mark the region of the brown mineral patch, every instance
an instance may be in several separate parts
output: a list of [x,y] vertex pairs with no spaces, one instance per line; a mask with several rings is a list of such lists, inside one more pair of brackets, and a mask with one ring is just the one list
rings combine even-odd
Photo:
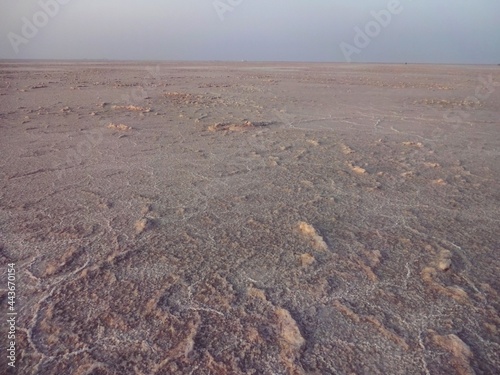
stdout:
[[314,247],[320,250],[327,250],[328,246],[324,240],[323,237],[318,234],[315,228],[311,225],[305,222],[301,221],[300,223],[299,221],[299,229],[303,235],[309,238],[312,242]]
[[51,276],[59,272],[63,272],[66,268],[75,268],[70,266],[75,263],[81,256],[84,251],[82,247],[74,246],[70,246],[66,252],[64,252],[62,256],[58,259],[52,262],[48,263],[42,276]]
[[421,276],[424,282],[429,283],[430,283],[434,282],[433,277],[435,276],[436,272],[437,271],[433,268],[431,267],[427,267],[423,269],[421,273]]
[[441,186],[446,185],[446,182],[442,179],[437,179],[432,181],[433,184]]
[[379,265],[381,260],[382,256],[381,252],[379,250],[375,250],[371,251],[365,250],[363,253],[368,260],[370,264],[371,267],[375,267]]
[[278,162],[279,158],[275,157],[271,157],[273,156],[269,157],[267,161],[267,165],[271,167],[275,167],[278,166]]
[[333,303],[333,305],[337,310],[350,319],[356,323],[360,323],[360,316],[353,311],[348,307],[343,304],[340,301],[336,300]]
[[301,265],[304,267],[308,266],[314,263],[315,259],[314,256],[311,255],[307,253],[300,255],[300,257]]
[[257,343],[261,341],[261,339],[260,335],[258,331],[255,327],[253,327],[249,326],[251,327],[246,327],[245,334],[245,335],[251,343]]
[[282,341],[282,345],[287,346],[298,349],[305,343],[305,339],[302,336],[295,320],[291,316],[288,310],[281,308],[276,308],[276,315],[278,319],[278,324],[280,335]]
[[58,267],[56,264],[50,264],[46,266],[45,275],[48,276],[49,276],[53,274],[57,271]]
[[368,172],[365,169],[359,166],[350,165],[352,166],[350,166],[352,170],[352,171],[358,174],[365,174]]
[[208,126],[207,130],[211,132],[217,132],[221,131],[228,132],[240,132],[270,125],[272,123],[262,122],[258,122],[244,121],[240,123],[216,123]]
[[371,267],[367,265],[360,259],[358,259],[357,262],[358,264],[365,274],[370,281],[374,282],[378,281],[378,277],[377,276],[373,271]]
[[433,342],[440,347],[451,354],[451,364],[458,375],[474,375],[475,373],[471,366],[470,362],[473,357],[473,354],[469,346],[462,341],[459,337],[454,334],[451,334],[442,336],[431,330],[430,333]]
[[440,253],[436,263],[437,263],[437,268],[441,270],[442,271],[446,271],[450,268],[452,263],[451,261],[452,253],[448,250],[443,249]]
[[196,320],[188,322],[187,327],[185,327],[185,336],[176,346],[169,350],[166,356],[164,357],[165,359],[155,365],[152,372],[156,373],[165,368],[169,363],[178,358],[186,358],[190,354],[194,347],[196,334],[198,333],[201,319],[196,314]]
[[443,294],[454,299],[459,302],[464,303],[468,301],[468,295],[465,290],[458,286],[443,286],[438,282],[434,280],[437,274],[436,268],[431,267],[425,267],[421,273],[422,280],[432,289],[439,293]]
[[303,375],[305,373],[301,365],[296,362],[299,355],[299,351],[306,341],[302,336],[296,321],[293,319],[288,310],[281,308],[277,308],[275,312],[277,319],[277,327],[279,334],[280,357],[289,374],[296,375]]
[[465,359],[469,359],[472,358],[472,353],[468,345],[465,344],[457,335],[451,334],[444,336],[439,335],[435,333],[432,333],[432,338],[435,343],[440,346],[444,349],[450,352],[456,357],[461,357]]
[[464,289],[460,287],[455,285],[456,286],[448,286],[444,292],[445,294],[454,299],[458,301],[463,303],[467,301],[469,297],[467,293]]
[[128,126],[123,124],[119,124],[110,123],[107,127],[111,129],[117,130],[120,131],[126,131],[131,130],[131,127]]
[[431,245],[427,244],[424,247],[425,250],[429,253],[434,255],[436,253],[434,249]]
[[437,265],[438,269],[439,269],[442,271],[446,271],[451,267],[452,261],[451,263],[451,258],[442,258],[444,259],[440,259]]
[[486,322],[485,321],[484,326],[488,331],[494,335],[497,335],[498,333],[498,329],[496,325],[489,323]]
[[167,97],[178,97],[185,98],[190,96],[192,94],[187,94],[176,92],[167,92],[163,94]]
[[340,146],[343,153],[346,155],[353,153],[354,153],[354,150],[353,150],[348,146],[344,144],[341,144]]
[[319,142],[316,140],[312,139],[308,139],[306,142],[316,147],[317,146],[319,146]]
[[152,110],[149,108],[139,106],[131,105],[115,105],[111,107],[116,110],[124,110],[142,112],[149,112]]
[[405,350],[409,350],[409,346],[405,340],[401,337],[387,328],[383,323],[374,316],[367,316],[363,319],[374,325],[377,330],[381,333],[381,335],[387,338],[393,342],[400,346]]
[[260,289],[253,287],[249,287],[247,290],[247,294],[251,297],[260,299],[264,301],[267,301],[267,299],[264,291]]
[[355,323],[360,323],[361,321],[370,323],[378,330],[380,334],[403,348],[403,349],[408,350],[409,346],[405,340],[401,337],[387,328],[374,316],[361,316],[357,314],[348,307],[343,304],[340,301],[336,300],[333,303],[333,307]]
[[407,178],[411,178],[415,176],[415,173],[412,171],[409,171],[402,173],[401,176]]
[[142,218],[137,221],[136,221],[134,226],[135,228],[136,234],[140,234],[146,230],[148,228],[149,224],[149,220],[146,218]]

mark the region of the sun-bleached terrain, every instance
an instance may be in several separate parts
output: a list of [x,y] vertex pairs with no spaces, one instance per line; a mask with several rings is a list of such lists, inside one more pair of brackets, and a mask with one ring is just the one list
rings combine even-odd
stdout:
[[492,66],[376,65],[265,63],[203,63],[4,62],[0,63],[0,243],[2,322],[7,319],[7,264],[16,263],[16,370],[8,368],[6,332],[0,339],[2,373],[96,375],[119,374],[460,374],[491,374],[500,372],[500,221],[499,217],[500,143],[500,67]]

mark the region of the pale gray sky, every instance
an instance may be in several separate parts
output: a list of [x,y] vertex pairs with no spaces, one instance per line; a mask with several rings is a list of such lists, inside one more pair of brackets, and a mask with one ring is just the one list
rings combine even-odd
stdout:
[[[1,5],[0,24],[0,58],[81,59],[188,60],[326,61],[462,63],[500,63],[500,1],[494,0],[231,0],[3,0]],[[390,19],[377,20],[372,14],[388,8],[390,4],[394,12],[390,13]],[[358,36],[356,40],[357,29],[369,33],[368,39]],[[376,26],[385,21],[385,26]]]

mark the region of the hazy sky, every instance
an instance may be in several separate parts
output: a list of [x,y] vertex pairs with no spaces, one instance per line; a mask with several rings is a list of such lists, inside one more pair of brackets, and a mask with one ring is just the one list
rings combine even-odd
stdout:
[[[400,0],[397,8],[398,0],[132,0],[2,0],[0,17],[0,58],[84,59],[185,60],[233,60],[328,61],[383,62],[500,63],[500,0]],[[396,11],[380,21],[372,14],[388,8],[391,3]],[[355,38],[359,30],[369,32],[368,36]],[[41,5],[53,3],[48,8]]]

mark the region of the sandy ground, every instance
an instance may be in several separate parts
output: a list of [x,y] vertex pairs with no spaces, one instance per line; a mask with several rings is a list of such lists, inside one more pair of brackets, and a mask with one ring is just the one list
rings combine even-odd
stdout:
[[[4,62],[0,64],[0,179],[1,347],[0,372],[24,374],[406,374],[491,374],[500,372],[499,188],[500,166],[500,67],[409,65],[374,65],[247,63],[120,63]],[[9,263],[16,263],[16,370],[7,365],[7,271]]]

